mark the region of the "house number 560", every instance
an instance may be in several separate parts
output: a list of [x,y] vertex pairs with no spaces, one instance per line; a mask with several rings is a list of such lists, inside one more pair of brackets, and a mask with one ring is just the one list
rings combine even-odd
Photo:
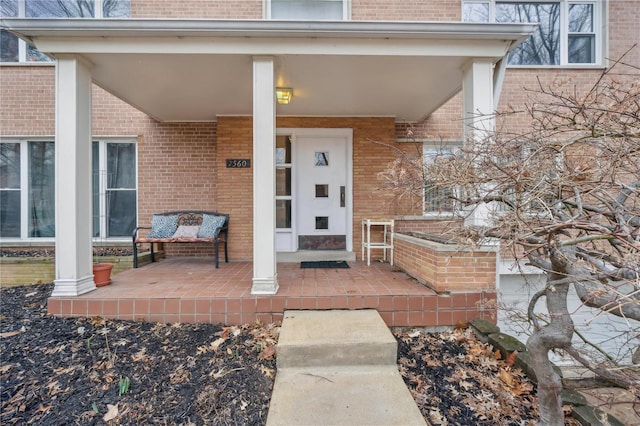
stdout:
[[250,168],[250,159],[227,159],[226,162],[226,167],[229,168]]

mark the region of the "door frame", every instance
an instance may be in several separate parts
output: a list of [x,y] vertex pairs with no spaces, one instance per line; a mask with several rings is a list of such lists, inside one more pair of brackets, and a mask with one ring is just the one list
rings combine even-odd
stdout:
[[[283,135],[287,135],[291,137],[292,147],[292,158],[295,158],[298,141],[306,137],[328,137],[343,138],[346,143],[346,162],[345,203],[346,237],[346,252],[353,252],[353,128],[277,128],[276,133],[278,136]],[[282,239],[291,238],[290,243],[293,252],[298,251],[297,201],[297,182],[299,170],[294,161],[291,168],[292,178],[292,226],[291,231],[287,230],[280,231],[276,227],[276,240]]]

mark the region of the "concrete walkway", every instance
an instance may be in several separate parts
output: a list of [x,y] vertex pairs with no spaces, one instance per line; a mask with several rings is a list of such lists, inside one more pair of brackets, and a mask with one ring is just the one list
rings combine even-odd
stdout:
[[400,375],[396,366],[397,346],[395,339],[376,310],[332,310],[328,311],[285,311],[277,349],[277,372],[267,420],[267,426],[288,425],[426,425],[425,421]]

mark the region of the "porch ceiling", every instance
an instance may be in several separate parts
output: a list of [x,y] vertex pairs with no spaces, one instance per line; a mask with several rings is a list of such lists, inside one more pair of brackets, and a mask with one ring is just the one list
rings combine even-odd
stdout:
[[386,22],[323,22],[168,20],[118,20],[2,19],[2,26],[55,57],[76,53],[91,63],[93,82],[159,121],[214,121],[218,115],[252,115],[253,57],[263,55],[275,56],[277,86],[293,87],[294,96],[290,105],[277,105],[277,115],[302,116],[393,116],[400,120],[418,121],[429,115],[459,91],[465,65],[475,59],[497,62],[515,45],[527,37],[536,26],[528,24],[411,23]]

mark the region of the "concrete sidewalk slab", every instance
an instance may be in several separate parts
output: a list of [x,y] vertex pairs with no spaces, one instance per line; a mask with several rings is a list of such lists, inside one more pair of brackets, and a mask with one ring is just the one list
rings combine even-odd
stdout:
[[425,421],[400,375],[396,364],[397,354],[397,342],[376,310],[361,310],[355,311],[332,310],[328,311],[285,311],[277,348],[277,372],[267,420],[267,426],[292,425],[426,425]]
[[267,426],[314,425],[426,425],[425,421],[395,366],[385,366],[365,367],[347,366],[349,367],[293,368],[278,370],[267,420]]

